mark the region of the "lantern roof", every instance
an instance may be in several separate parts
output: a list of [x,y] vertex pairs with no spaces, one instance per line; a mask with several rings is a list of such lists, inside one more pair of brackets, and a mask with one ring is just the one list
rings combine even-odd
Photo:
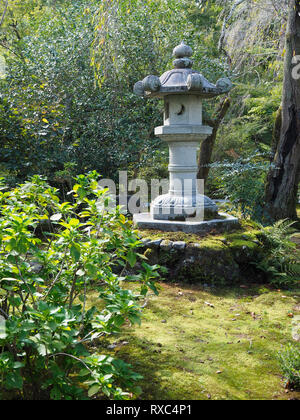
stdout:
[[198,71],[192,69],[193,63],[191,57],[193,53],[191,48],[183,42],[173,49],[173,55],[175,59],[173,62],[174,68],[171,70],[166,72],[160,77],[152,75],[146,77],[141,81],[137,82],[134,87],[134,91],[137,95],[149,98],[154,97],[163,98],[164,96],[176,94],[195,95],[205,98],[210,98],[229,92],[233,86],[231,82],[228,78],[219,79],[216,84],[211,83]]

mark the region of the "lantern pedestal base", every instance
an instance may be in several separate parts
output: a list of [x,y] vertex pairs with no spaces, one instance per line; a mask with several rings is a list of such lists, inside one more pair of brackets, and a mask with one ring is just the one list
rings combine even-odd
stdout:
[[212,231],[227,231],[238,227],[239,223],[238,219],[232,216],[225,213],[219,213],[220,218],[204,221],[191,220],[185,221],[156,220],[155,220],[150,213],[142,213],[140,214],[135,214],[133,217],[133,221],[135,226],[140,229],[147,229],[158,230],[168,232],[183,232],[189,234],[195,234],[208,233]]
[[[187,221],[198,213],[199,217],[201,214],[201,220],[209,218],[210,219],[218,218],[218,208],[214,202],[211,199],[204,195],[198,194],[187,196],[174,195],[170,194],[166,194],[158,197],[151,203],[151,214],[153,215],[153,219],[158,220],[181,221]],[[202,208],[202,214],[200,211]]]

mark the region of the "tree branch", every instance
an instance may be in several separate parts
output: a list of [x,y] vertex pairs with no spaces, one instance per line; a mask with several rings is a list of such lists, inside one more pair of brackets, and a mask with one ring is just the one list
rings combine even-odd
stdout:
[[237,7],[241,4],[247,0],[236,0],[231,9],[229,13],[224,19],[220,37],[219,40],[218,47],[219,51],[224,50],[224,49],[223,45],[226,32],[226,30],[227,24],[232,17]]
[[3,10],[2,16],[0,22],[0,29],[3,23],[7,12],[8,6],[8,0],[6,0],[4,7],[4,12]]

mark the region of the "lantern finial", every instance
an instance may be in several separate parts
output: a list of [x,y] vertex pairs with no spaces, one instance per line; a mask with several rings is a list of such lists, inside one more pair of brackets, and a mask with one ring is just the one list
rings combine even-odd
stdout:
[[175,56],[175,60],[173,62],[174,67],[177,68],[191,68],[193,64],[193,61],[188,57],[192,57],[193,52],[192,48],[187,45],[182,41],[180,45],[176,46],[173,51],[173,56]]

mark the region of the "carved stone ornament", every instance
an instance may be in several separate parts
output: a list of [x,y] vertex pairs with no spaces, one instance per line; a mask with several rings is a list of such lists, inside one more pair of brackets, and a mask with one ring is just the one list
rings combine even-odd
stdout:
[[162,98],[171,94],[196,94],[200,97],[205,98],[210,98],[229,92],[233,86],[231,82],[228,78],[222,78],[215,84],[210,82],[198,71],[192,69],[193,62],[190,58],[192,54],[192,49],[183,42],[173,49],[173,54],[175,58],[173,62],[174,68],[160,76],[160,77],[152,75],[148,76],[141,82],[136,83],[134,87],[134,91],[138,96],[153,97],[158,97]]

